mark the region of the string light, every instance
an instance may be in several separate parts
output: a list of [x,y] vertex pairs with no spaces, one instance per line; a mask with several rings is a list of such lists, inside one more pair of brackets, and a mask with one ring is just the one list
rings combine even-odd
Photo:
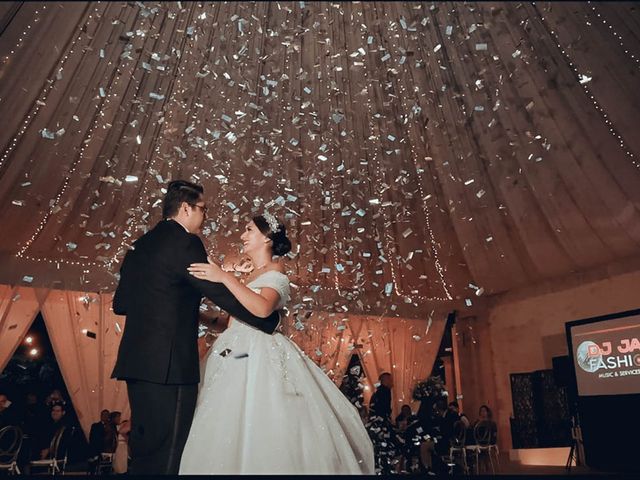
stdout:
[[[323,192],[330,192],[331,196],[331,200],[329,203],[329,209],[331,212],[331,218],[330,223],[334,238],[332,251],[333,255],[333,266],[332,266],[334,285],[333,287],[336,292],[340,292],[340,287],[337,266],[339,264],[338,251],[338,246],[336,224],[336,209],[332,207],[337,195],[337,188],[335,183],[333,180],[335,175],[329,175],[332,180],[329,189],[325,190],[325,185],[321,176],[318,180]],[[334,138],[338,134],[337,129],[337,123],[335,126],[330,122],[328,122],[330,126],[329,130]],[[335,76],[334,79],[337,85],[337,72],[335,67],[332,63],[330,71],[333,71]],[[325,87],[327,90],[327,98],[330,98],[330,82],[326,82]],[[334,55],[330,55],[330,62],[334,60]],[[335,154],[330,157],[335,157]],[[334,161],[334,166],[336,166]]]
[[[35,10],[33,17],[33,23],[29,23],[25,28],[25,29],[21,34],[15,46],[11,49],[10,54],[4,57],[4,63],[6,64],[10,59],[10,55],[13,55],[18,49],[24,45],[24,40],[26,40],[27,36],[30,32],[32,26],[33,26],[41,20],[38,16],[40,12],[39,10]],[[47,9],[47,5],[45,4],[41,6],[42,10],[42,14]]]
[[[417,295],[412,293],[406,294],[400,288],[392,258],[381,249],[383,256],[388,257],[388,261],[393,282],[393,289],[396,294],[401,297],[409,297],[424,301],[433,301],[437,300],[444,301],[451,300],[452,298],[444,278],[444,270],[441,265],[438,256],[438,249],[436,240],[430,225],[428,208],[426,204],[425,195],[418,177],[416,181],[420,190],[425,221],[434,257],[434,263],[442,284],[446,297],[429,297],[422,295]],[[371,149],[373,153],[371,157],[375,160],[376,170],[376,179],[384,178],[380,167],[381,163],[378,159],[378,149],[377,146]],[[371,101],[371,95],[368,95],[366,101],[368,118],[373,118],[373,111]],[[386,212],[382,204],[379,210],[382,214],[386,225],[391,223],[387,217]],[[390,236],[389,232],[385,232],[385,242],[387,246],[387,253],[393,249],[389,246]],[[414,151],[412,145],[412,159],[417,176],[418,174],[418,167]],[[369,78],[367,63],[363,62],[365,79]],[[373,130],[369,121],[370,135],[369,137],[373,136]],[[368,90],[372,91],[373,87],[368,82]]]
[[636,161],[631,149],[626,143],[623,138],[614,126],[601,106],[592,93],[586,82],[581,81],[582,76],[563,47],[559,42],[559,38],[555,31],[547,27],[542,13],[538,11],[537,5],[534,1],[532,5],[540,17],[541,23],[552,36],[558,49],[561,53],[567,63],[575,74],[580,85],[605,124],[608,128],[609,133],[617,140],[620,148],[624,151],[626,156],[636,168],[640,168],[640,164]]
[[[29,114],[25,118],[17,133],[12,139],[0,158],[0,167],[1,169],[8,157],[13,151],[16,146],[31,123],[38,113],[41,107],[46,104],[47,97],[55,85],[55,82],[46,82],[45,86],[41,93],[35,101],[34,106]],[[59,71],[64,68],[64,66],[69,56],[73,54],[77,43],[82,37],[82,33],[76,37],[70,46],[68,53],[64,55],[56,70]],[[80,30],[84,31],[93,17],[98,11],[98,7],[96,7],[88,17],[84,25]],[[101,2],[97,2],[99,5]]]
[[[130,228],[134,233],[139,227],[141,222],[145,218],[148,211],[142,208],[142,204],[146,201],[146,209],[151,206],[151,196],[149,193],[149,183],[150,175],[144,175],[142,183],[140,198],[140,203],[130,218]],[[187,53],[185,49],[179,57],[174,70],[174,75],[170,76],[175,79],[175,89],[173,82],[168,88],[168,92],[165,96],[165,102],[163,106],[178,102],[173,95],[180,88],[184,74],[175,75],[176,72],[181,72],[181,66],[187,57]],[[160,152],[165,143],[165,138],[164,134],[167,129],[162,129],[160,134],[156,142],[156,146],[151,160],[147,172],[156,171],[158,161],[161,157]],[[112,270],[123,250],[128,238],[123,235],[119,246],[116,250],[113,256],[106,261],[106,265],[109,270]],[[169,118],[174,109],[167,109]],[[139,219],[136,215],[136,211],[140,212]],[[188,18],[190,11],[187,11]],[[196,7],[192,5],[192,10]],[[176,24],[180,22],[176,20]],[[185,43],[187,37],[185,35]]]
[[[417,159],[417,154],[415,150],[415,142],[410,142],[409,145],[412,161],[416,175],[416,183],[420,193],[421,205],[424,216],[423,217],[430,242],[433,255],[433,262],[446,297],[432,297],[427,300],[451,300],[453,299],[444,276],[445,270],[440,262],[439,255],[439,247],[430,224],[430,212],[427,203],[428,198],[424,191],[420,177],[420,170]],[[409,119],[408,108],[406,101],[408,97],[403,81],[398,81],[401,99],[400,104],[403,108],[404,117]],[[409,78],[409,72],[405,62],[402,69],[408,74],[403,76],[398,75],[398,78]],[[392,41],[395,48],[399,47]],[[428,299],[424,297],[418,297],[424,300]],[[413,125],[415,129],[415,121]]]
[[[113,255],[104,263],[90,261],[60,260],[31,256],[27,254],[32,245],[46,226],[56,208],[60,205],[68,188],[72,178],[83,158],[95,132],[100,127],[99,122],[115,94],[115,89],[122,76],[116,78],[107,86],[108,92],[98,105],[95,116],[78,155],[74,160],[60,190],[51,204],[49,209],[31,237],[15,256],[19,257],[54,264],[62,264],[88,266],[106,266],[111,270],[129,239],[123,232],[120,239],[120,244]],[[393,281],[393,294],[402,297],[410,297],[421,300],[452,300],[444,278],[445,270],[441,265],[438,255],[438,246],[430,222],[430,213],[420,179],[416,148],[415,144],[410,144],[412,162],[415,169],[417,185],[421,195],[424,227],[428,233],[431,247],[435,260],[435,267],[447,297],[429,297],[422,295],[404,294],[401,287],[401,266],[396,251],[393,259],[389,256],[393,253],[393,230],[386,229],[386,225],[392,224],[387,211],[387,206],[383,204],[375,210],[383,216],[385,228],[382,234],[375,226],[379,242],[378,249],[389,265],[389,272]],[[168,128],[161,128],[150,160],[147,167],[147,174],[142,176],[142,186],[140,192],[138,204],[129,218],[130,227],[134,232],[138,230],[146,220],[153,200],[152,189],[152,174],[164,160],[160,153],[166,147],[168,140],[165,135]],[[328,216],[330,220],[330,227],[324,234],[331,231],[334,237],[331,253],[334,263],[332,270],[332,284],[329,288],[339,293],[350,290],[352,295],[358,296],[363,290],[358,288],[340,290],[340,272],[337,267],[340,262],[339,245],[347,246],[347,234],[351,228],[352,223],[340,221],[342,225],[338,225],[338,210],[330,204],[330,211]],[[171,119],[175,109],[165,107],[172,105],[176,105],[180,102],[175,94],[181,90],[186,69],[182,68],[188,62],[197,61],[195,40],[189,40],[188,35],[184,37],[187,45],[175,65],[174,75],[170,77],[171,81],[165,101],[161,107],[167,111],[167,118]],[[339,198],[341,185],[340,176],[332,174],[335,168],[341,165],[339,156],[340,148],[331,162],[326,162],[326,166],[330,179],[319,177],[317,184],[321,191],[323,198],[326,192],[331,195],[332,203]],[[382,139],[378,137],[377,141],[364,140],[375,147],[371,150],[372,165],[377,173],[375,181],[382,180],[391,173],[383,170],[383,162],[380,158],[379,150],[383,149]],[[349,59],[344,64],[346,68],[337,68],[342,62],[334,60],[342,55],[339,54],[331,55],[327,61],[328,66],[333,70],[331,78],[338,82],[338,71],[349,72]],[[321,87],[316,90],[321,101],[321,91],[326,91],[326,99],[331,100],[331,82],[319,79]],[[329,121],[328,132],[335,138],[342,139],[340,124]],[[175,22],[177,26],[193,16],[196,7],[192,6],[191,9],[187,9],[184,17],[180,16]],[[288,72],[292,53],[295,49],[285,49],[284,62],[284,71]],[[373,87],[367,68],[367,62],[363,62],[365,74],[365,81],[367,89],[372,93]],[[280,127],[284,132],[285,110],[276,110],[276,114],[280,117]],[[211,162],[211,168],[229,168],[225,161]],[[223,183],[220,188],[216,190],[218,197],[225,195],[227,190],[227,184]],[[216,213],[217,224],[219,225],[226,210],[219,208]],[[370,118],[373,112],[371,97],[367,97],[367,107]],[[141,93],[141,82],[137,82],[134,98],[139,98]],[[284,153],[275,162],[283,172]],[[339,45],[326,47],[330,53],[334,54]],[[370,137],[374,132],[374,123],[368,123]],[[62,64],[74,52],[72,48],[64,58]],[[81,39],[79,35],[74,41],[73,46]],[[288,28],[291,28],[291,19],[287,17],[288,23]],[[31,113],[36,116],[39,106]],[[141,147],[135,147],[139,150],[133,156],[139,155]],[[401,91],[405,92],[405,86],[400,84]],[[218,3],[211,8],[221,8]],[[239,96],[236,101],[241,102],[243,97]],[[405,99],[401,105],[406,110]],[[194,95],[193,103],[199,99]],[[295,74],[291,74],[290,78],[295,78]],[[232,99],[230,94],[226,99]],[[47,93],[42,100],[46,100]],[[173,166],[170,160],[169,167]],[[385,192],[381,191],[380,196]]]
[[[22,247],[15,255],[18,258],[24,258],[33,261],[59,265],[60,264],[89,267],[90,266],[100,266],[101,262],[89,261],[83,261],[60,259],[52,259],[44,257],[36,257],[25,254],[45,227],[50,217],[56,209],[67,189],[71,179],[81,161],[84,157],[85,150],[91,142],[95,130],[98,126],[99,119],[104,118],[104,110],[110,102],[111,92],[117,85],[121,77],[114,75],[115,80],[109,84],[108,89],[109,95],[105,94],[102,101],[99,103],[98,108],[91,126],[83,142],[79,153],[73,162],[63,182],[62,187],[50,205],[49,209],[37,226],[35,231]],[[67,56],[73,54],[71,50]]]
[[[221,200],[227,193],[228,187],[228,183],[222,183],[216,191],[217,191],[216,197],[212,201],[212,205],[223,205]],[[225,177],[229,178],[230,174],[227,168],[229,167],[223,162],[212,159],[211,162],[211,170],[218,169],[224,173]],[[222,219],[226,211],[224,208],[217,208],[214,223],[218,231],[222,232]],[[217,240],[218,236],[213,234],[209,250],[210,254],[217,251],[218,244]],[[208,48],[208,51],[212,53],[212,49]],[[228,24],[224,25],[228,27]]]
[[638,65],[640,66],[640,58],[638,58],[628,50],[625,46],[621,35],[613,29],[613,26],[607,22],[607,20],[602,17],[600,13],[597,12],[596,7],[592,5],[592,2],[588,1],[587,4],[591,6],[591,10],[604,25],[608,27],[607,31],[613,35],[617,39],[619,44],[622,48],[625,54],[629,55],[632,60]]

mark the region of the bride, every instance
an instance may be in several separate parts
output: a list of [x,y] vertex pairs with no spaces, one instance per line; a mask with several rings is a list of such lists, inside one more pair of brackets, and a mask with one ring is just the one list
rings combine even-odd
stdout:
[[[193,422],[180,464],[180,474],[374,474],[374,455],[372,443],[356,409],[317,365],[312,362],[295,343],[280,333],[268,334],[232,318],[229,327],[218,337],[207,358]],[[192,264],[188,271],[197,278],[224,283],[234,296],[254,315],[265,316],[284,307],[289,300],[290,286],[281,263],[272,260],[273,256],[284,256],[292,249],[284,226],[266,211],[248,223],[241,237],[244,253],[250,257],[255,267],[244,285],[231,273],[224,272],[217,264]]]

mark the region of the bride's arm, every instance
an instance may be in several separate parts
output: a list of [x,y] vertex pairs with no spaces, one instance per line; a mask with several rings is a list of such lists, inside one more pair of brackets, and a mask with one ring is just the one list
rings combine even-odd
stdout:
[[194,263],[188,269],[190,274],[199,279],[223,283],[242,305],[251,313],[259,317],[265,317],[274,312],[280,300],[280,295],[275,289],[264,287],[261,290],[259,295],[243,284],[231,273],[225,272],[217,265],[213,263]]
[[233,274],[225,273],[226,278],[223,281],[224,284],[245,308],[255,315],[261,317],[265,317],[272,313],[276,308],[280,299],[279,293],[274,289],[266,287],[262,287],[259,295],[241,283]]

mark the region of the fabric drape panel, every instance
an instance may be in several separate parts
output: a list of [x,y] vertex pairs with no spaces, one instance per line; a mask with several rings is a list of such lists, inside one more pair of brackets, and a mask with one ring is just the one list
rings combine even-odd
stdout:
[[285,333],[339,385],[353,354],[359,354],[366,375],[364,396],[367,406],[381,372],[392,372],[394,382],[392,406],[395,414],[399,413],[400,407],[404,404],[410,404],[415,411],[416,406],[412,399],[412,392],[417,382],[425,379],[430,373],[440,346],[446,323],[446,313],[433,314],[430,320],[403,319],[352,315],[346,316],[332,316],[328,314],[319,313],[299,324],[305,328],[297,331],[293,321],[285,323]]
[[411,2],[290,2],[286,4],[233,2],[24,2],[1,7],[0,23],[0,110],[5,113],[0,138],[0,222],[7,232],[0,237],[1,283],[18,284],[25,273],[35,277],[30,286],[99,291],[114,290],[117,270],[128,245],[161,218],[161,198],[168,179],[191,178],[202,183],[210,210],[205,236],[213,256],[236,253],[242,220],[269,204],[285,220],[296,254],[289,262],[296,303],[327,311],[418,319],[431,308],[464,311],[479,286],[487,296],[637,258],[640,245],[640,137],[635,132],[640,103],[637,75],[639,9],[621,3],[439,3],[433,6]]
[[[87,435],[92,422],[98,421],[100,410],[105,409],[122,411],[124,418],[129,418],[130,412],[127,399],[126,384],[109,378],[115,362],[125,318],[114,315],[111,309],[112,295],[55,290],[48,291],[31,288],[0,285],[0,359],[3,368],[11,357],[39,311],[41,310],[58,363],[82,427]],[[411,404],[411,395],[416,382],[424,379],[431,372],[446,324],[446,313],[432,314],[429,320],[401,319],[352,315],[344,316],[319,311],[303,322],[304,329],[296,329],[293,321],[285,321],[284,332],[340,386],[352,354],[359,354],[366,375],[364,396],[367,405],[381,372],[392,372],[394,378],[393,399],[394,414],[404,402]]]
[[374,317],[358,317],[351,322],[352,329],[360,328],[358,342],[363,345],[361,352],[361,359],[366,375],[368,389],[364,391],[366,404],[375,390],[374,384],[378,382],[379,375],[384,372],[390,372],[393,377],[392,402],[393,414],[397,416],[403,404],[409,404],[415,412],[417,406],[411,395],[417,382],[423,380],[431,373],[440,345],[446,324],[446,314],[442,314],[430,320],[396,319],[392,320]]
[[0,285],[0,372],[3,371],[30,327],[39,311],[42,298],[47,293],[44,291],[36,291],[35,289],[27,287],[18,287],[6,285]]
[[343,376],[349,363],[351,356],[355,352],[350,346],[353,345],[351,331],[348,327],[348,318],[342,316],[338,317],[321,311],[304,321],[304,329],[297,331],[294,325],[285,324],[284,331],[315,363],[319,365],[336,384],[340,385]]
[[125,383],[109,379],[116,358],[120,332],[124,326],[124,317],[115,316],[110,309],[112,295],[101,295],[89,293],[52,290],[42,306],[42,312],[56,358],[81,425],[87,436],[92,423],[98,421],[101,409],[122,411],[122,419],[130,418],[130,414]]

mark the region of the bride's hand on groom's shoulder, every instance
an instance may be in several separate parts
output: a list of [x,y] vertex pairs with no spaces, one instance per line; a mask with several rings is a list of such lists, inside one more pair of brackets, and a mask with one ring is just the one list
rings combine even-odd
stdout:
[[192,263],[188,268],[189,273],[196,278],[213,282],[218,282],[222,283],[229,274],[224,272],[217,264],[208,259],[208,263]]

